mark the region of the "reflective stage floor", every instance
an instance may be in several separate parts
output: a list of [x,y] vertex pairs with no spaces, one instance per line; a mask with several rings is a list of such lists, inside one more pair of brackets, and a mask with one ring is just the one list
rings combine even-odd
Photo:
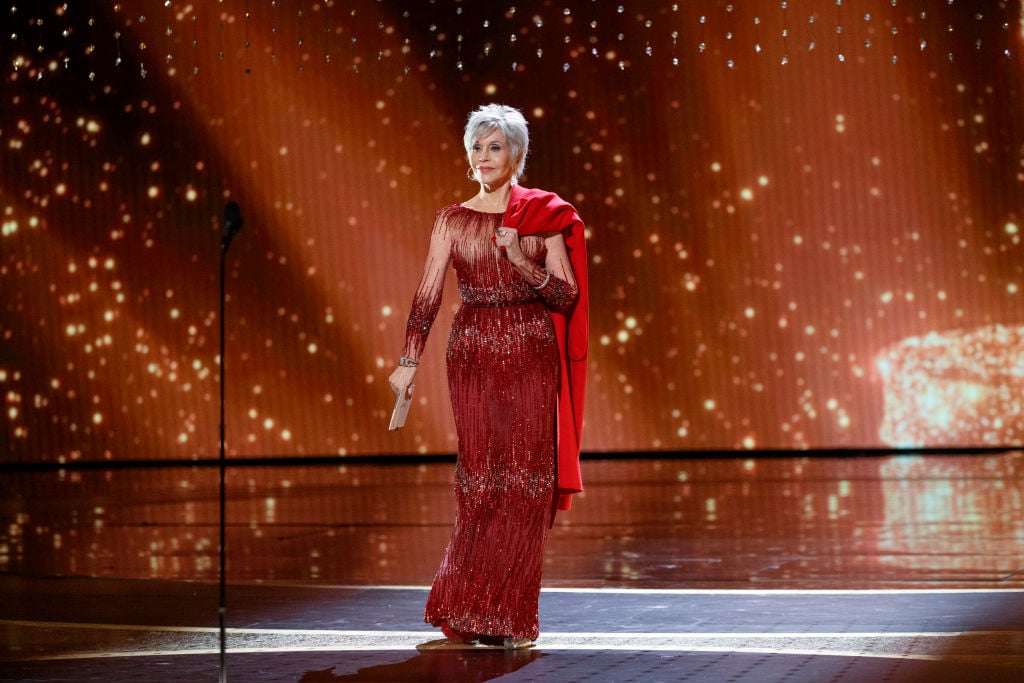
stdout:
[[[453,521],[452,463],[238,466],[228,468],[226,662],[230,681],[1022,681],[1024,668],[1024,454],[1008,452],[949,456],[589,459],[583,464],[587,489],[569,513],[560,514],[549,538],[541,607],[541,636],[533,649],[513,652],[490,648],[424,649],[442,636],[422,622],[423,603]],[[216,680],[219,673],[219,476],[216,467],[5,472],[0,483],[0,632],[0,681]]]

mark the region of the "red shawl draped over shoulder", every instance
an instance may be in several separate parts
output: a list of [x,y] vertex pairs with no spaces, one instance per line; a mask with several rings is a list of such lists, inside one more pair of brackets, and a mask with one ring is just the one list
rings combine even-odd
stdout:
[[587,262],[583,222],[574,207],[554,193],[513,185],[503,224],[516,229],[520,235],[542,234],[560,232],[564,238],[578,288],[578,300],[567,313],[551,312],[561,359],[561,368],[558,401],[556,456],[557,468],[557,509],[569,510],[572,495],[583,490],[579,460],[582,429],[589,338]]

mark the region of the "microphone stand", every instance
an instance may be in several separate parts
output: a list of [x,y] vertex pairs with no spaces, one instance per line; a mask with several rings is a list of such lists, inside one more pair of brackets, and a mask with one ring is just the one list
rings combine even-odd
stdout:
[[226,654],[226,569],[226,487],[225,483],[226,465],[225,388],[225,330],[226,270],[227,251],[230,245],[230,236],[226,235],[221,241],[220,260],[219,363],[220,398],[219,403],[220,416],[219,429],[219,587],[219,601],[218,606],[219,618],[220,658],[219,670],[221,683],[227,682]]
[[227,543],[226,522],[226,487],[224,482],[226,466],[226,450],[224,412],[224,312],[226,296],[225,274],[227,261],[227,249],[231,244],[231,240],[241,225],[241,217],[236,217],[232,222],[231,217],[225,217],[224,237],[220,241],[220,415],[220,454],[218,459],[220,474],[220,597],[217,605],[220,625],[220,683],[227,683],[227,630],[225,624],[225,618],[227,611],[227,574],[225,567],[227,558],[226,547]]

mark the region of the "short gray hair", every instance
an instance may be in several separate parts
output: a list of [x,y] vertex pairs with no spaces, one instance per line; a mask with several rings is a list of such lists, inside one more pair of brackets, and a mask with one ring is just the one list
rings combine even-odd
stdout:
[[513,184],[523,175],[529,144],[529,138],[526,119],[519,110],[509,106],[497,104],[487,104],[470,113],[465,127],[464,144],[468,157],[472,152],[472,148],[481,137],[495,130],[500,130],[509,144],[511,156],[514,165]]

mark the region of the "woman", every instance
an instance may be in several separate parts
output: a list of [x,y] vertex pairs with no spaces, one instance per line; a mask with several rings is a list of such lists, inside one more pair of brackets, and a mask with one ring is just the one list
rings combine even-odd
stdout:
[[519,187],[528,149],[527,122],[517,109],[492,103],[470,114],[463,136],[472,179],[479,183],[479,192],[469,200],[443,208],[436,216],[424,271],[408,320],[405,350],[389,381],[397,394],[411,388],[426,340],[439,308],[448,266],[455,268],[463,302],[454,318],[447,348],[448,381],[459,444],[455,486],[457,509],[455,526],[427,602],[424,620],[440,628],[448,639],[466,643],[501,644],[510,649],[530,647],[539,634],[538,608],[544,543],[556,509],[568,509],[571,494],[582,491],[578,461],[587,351],[587,287],[584,227],[574,208],[552,193]]

